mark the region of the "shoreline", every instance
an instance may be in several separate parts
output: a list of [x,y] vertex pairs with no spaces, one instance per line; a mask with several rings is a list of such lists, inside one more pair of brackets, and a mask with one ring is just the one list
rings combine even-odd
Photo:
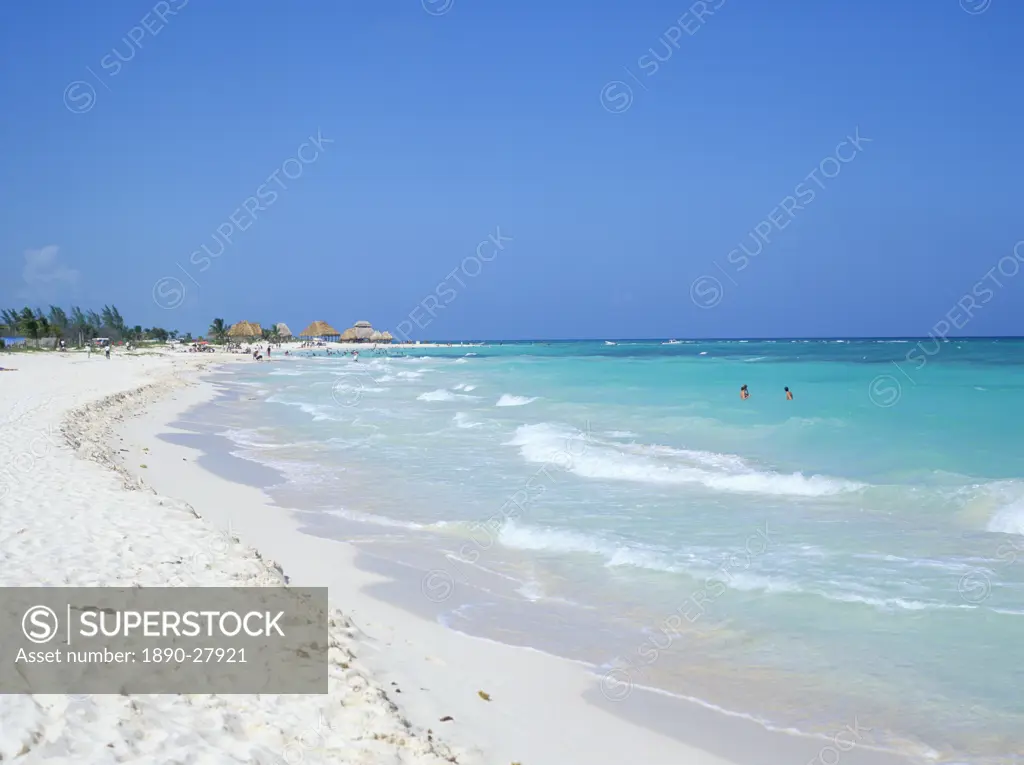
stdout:
[[[111,439],[115,425],[155,400],[184,389],[183,376],[206,369],[213,358],[174,359],[162,354],[90,359],[53,355],[20,358],[15,373],[4,375],[2,394],[11,405],[0,438],[0,554],[3,582],[9,586],[281,586],[287,578],[278,567],[232,535],[224,535],[184,500],[164,495],[117,466]],[[207,762],[240,763],[322,762],[382,760],[420,765],[475,761],[475,753],[449,747],[427,730],[413,727],[389,696],[394,693],[361,663],[361,633],[343,612],[330,608],[329,693],[321,695],[7,695],[0,697],[0,760],[28,763],[109,763],[140,760],[166,762],[200,759]]]
[[[413,609],[408,602],[410,584],[394,566],[383,565],[356,545],[313,536],[296,528],[302,524],[255,485],[243,485],[215,475],[201,446],[167,443],[167,433],[178,439],[196,435],[167,425],[218,394],[214,383],[201,382],[176,401],[159,403],[147,415],[121,429],[128,438],[151,445],[162,440],[160,451],[168,450],[165,473],[154,458],[147,474],[155,483],[230,496],[260,510],[243,518],[240,513],[210,508],[202,514],[280,562],[293,584],[329,584],[332,602],[343,603],[367,631],[384,636],[377,666],[383,675],[393,675],[401,687],[429,687],[434,700],[419,700],[416,723],[428,726],[439,698],[467,744],[481,743],[488,760],[543,762],[609,762],[644,751],[649,762],[674,761],[683,756],[703,762],[808,762],[830,747],[828,736],[775,729],[744,714],[718,709],[716,705],[637,685],[628,704],[611,703],[599,687],[602,680],[580,662],[467,634],[441,625],[421,608]],[[502,701],[526,730],[536,731],[536,742],[518,732],[511,736],[484,713],[494,704],[481,705],[474,686],[491,694],[511,674],[539,679],[545,699],[558,695],[549,712],[540,707],[535,688],[501,688]],[[475,667],[480,680],[443,679],[432,659],[411,658],[413,644],[423,644],[464,669]],[[849,745],[842,749],[845,759],[855,763],[910,762],[909,758],[886,750]],[[573,747],[558,754],[551,739],[574,739],[567,719],[552,731],[550,714],[587,721]],[[505,665],[505,677],[494,676],[492,664]],[[625,739],[629,744],[617,754],[617,744]],[[549,681],[553,675],[562,678],[555,688]],[[325,567],[318,557],[334,564]],[[339,576],[338,569],[353,569]]]
[[[581,667],[560,658],[458,633],[376,598],[364,590],[390,585],[389,579],[356,565],[361,553],[355,546],[302,533],[288,510],[278,507],[261,489],[222,478],[200,466],[204,456],[195,449],[160,441],[159,435],[183,433],[168,423],[216,395],[214,384],[201,381],[173,397],[151,405],[145,415],[123,423],[119,431],[132,453],[144,443],[149,446],[147,481],[161,490],[163,483],[223,531],[240,538],[280,565],[290,585],[328,585],[332,607],[342,602],[375,655],[365,659],[382,682],[401,688],[403,707],[412,720],[467,749],[479,749],[485,762],[560,763],[620,763],[624,758],[638,756],[651,763],[677,762],[679,757],[708,765],[732,765],[730,760],[714,756],[621,719],[580,700],[595,679]],[[481,690],[491,698],[488,703],[477,694]],[[439,718],[451,716],[454,720],[442,724]]]

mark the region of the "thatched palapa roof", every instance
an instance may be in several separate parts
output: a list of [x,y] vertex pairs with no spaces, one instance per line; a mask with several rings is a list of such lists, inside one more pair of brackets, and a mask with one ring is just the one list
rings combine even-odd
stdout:
[[276,328],[278,335],[282,338],[287,338],[294,337],[290,329],[286,323],[281,322],[276,324]]
[[301,333],[300,337],[306,338],[325,337],[337,337],[340,333],[324,321],[314,321]]
[[371,324],[366,321],[358,321],[354,326],[346,330],[341,336],[341,342],[391,342],[392,338],[390,334],[386,333],[382,333],[373,329]]
[[234,338],[262,338],[262,329],[259,324],[245,321],[240,321],[232,326],[228,331],[228,336]]

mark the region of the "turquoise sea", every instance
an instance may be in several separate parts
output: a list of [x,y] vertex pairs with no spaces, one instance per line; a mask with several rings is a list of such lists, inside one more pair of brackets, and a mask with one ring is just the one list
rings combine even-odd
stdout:
[[1012,762],[1024,756],[1024,342],[1010,339],[928,340],[844,340],[536,342],[363,352],[358,360],[306,350],[299,359],[237,367],[215,376],[225,393],[202,417],[231,442],[234,455],[267,466],[273,497],[302,512],[310,532],[348,539],[415,567],[412,549],[432,549],[441,561],[417,573],[423,591],[449,627],[546,650],[589,663],[604,698],[622,704],[647,689],[683,696],[782,731],[829,734],[856,720],[871,744],[942,762]]

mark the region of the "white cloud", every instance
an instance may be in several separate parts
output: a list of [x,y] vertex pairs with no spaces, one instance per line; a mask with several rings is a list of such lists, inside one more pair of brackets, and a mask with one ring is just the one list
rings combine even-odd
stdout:
[[37,250],[27,250],[24,254],[23,278],[27,289],[22,296],[26,298],[49,297],[77,286],[80,274],[78,270],[68,268],[58,262],[59,246],[49,245]]

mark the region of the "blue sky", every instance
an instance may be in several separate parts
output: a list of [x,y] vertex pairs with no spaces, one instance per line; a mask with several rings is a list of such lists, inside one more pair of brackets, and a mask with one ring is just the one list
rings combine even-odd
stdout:
[[[318,318],[343,328],[360,319],[419,338],[851,336],[923,335],[949,316],[958,335],[1024,334],[1024,244],[1021,181],[1024,5],[1006,0],[834,0],[820,3],[686,2],[395,0],[373,3],[170,0],[96,3],[51,0],[9,4],[0,33],[4,69],[0,206],[0,306],[115,303],[130,323],[202,332],[212,319],[288,322],[295,330]],[[984,279],[992,295],[964,303]]]

